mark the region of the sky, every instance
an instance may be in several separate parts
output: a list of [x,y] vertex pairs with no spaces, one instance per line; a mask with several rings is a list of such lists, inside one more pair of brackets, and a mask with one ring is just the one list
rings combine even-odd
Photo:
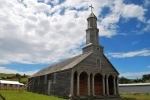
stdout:
[[87,17],[89,16],[90,12],[89,6],[92,4],[94,8],[93,11],[96,16],[98,20],[97,25],[99,29],[99,40],[100,45],[104,46],[104,53],[120,74],[120,77],[133,78],[141,78],[143,74],[150,74],[150,0],[0,0],[0,73],[15,73],[31,75],[42,69],[51,65],[72,57],[82,53],[82,48],[85,44],[85,40],[87,25]]

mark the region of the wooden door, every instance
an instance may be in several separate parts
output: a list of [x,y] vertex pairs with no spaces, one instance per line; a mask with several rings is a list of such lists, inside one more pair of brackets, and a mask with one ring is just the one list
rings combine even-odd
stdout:
[[86,96],[87,94],[87,74],[85,73],[81,73],[80,76],[80,95],[82,96]]

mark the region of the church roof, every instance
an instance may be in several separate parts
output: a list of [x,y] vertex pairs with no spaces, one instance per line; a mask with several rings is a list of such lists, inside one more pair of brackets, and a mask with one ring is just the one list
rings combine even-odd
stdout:
[[89,16],[88,18],[93,17],[98,18],[94,15],[93,11]]
[[62,62],[56,64],[43,69],[31,76],[32,77],[44,75],[56,72],[62,71],[73,68],[73,67],[83,60],[91,54],[91,52],[87,53],[84,53],[79,55],[66,60]]

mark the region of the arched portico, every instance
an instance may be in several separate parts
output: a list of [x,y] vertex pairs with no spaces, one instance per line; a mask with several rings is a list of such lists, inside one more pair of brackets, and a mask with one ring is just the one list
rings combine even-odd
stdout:
[[117,95],[119,94],[118,87],[118,80],[117,75],[111,75],[110,73],[110,75],[98,73],[95,73],[83,71],[74,71],[72,75],[73,79],[72,80],[73,84],[72,82],[72,92],[71,94],[75,96],[96,96],[100,97],[98,96],[113,95]]

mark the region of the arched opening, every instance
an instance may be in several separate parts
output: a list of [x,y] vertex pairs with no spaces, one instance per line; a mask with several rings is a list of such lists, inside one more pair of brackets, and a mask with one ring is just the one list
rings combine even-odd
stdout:
[[77,93],[77,72],[75,72],[74,75],[74,84],[73,89],[73,93],[76,97]]
[[80,84],[80,88],[79,95],[83,96],[87,95],[88,89],[87,80],[88,76],[87,73],[83,72],[80,74],[80,81],[79,79]]
[[102,75],[98,73],[98,74],[95,75],[94,80],[94,85],[95,95],[100,96],[98,95],[103,95],[103,86],[102,79]]
[[108,79],[109,89],[109,95],[113,95],[114,93],[114,89],[113,76],[111,74]]

